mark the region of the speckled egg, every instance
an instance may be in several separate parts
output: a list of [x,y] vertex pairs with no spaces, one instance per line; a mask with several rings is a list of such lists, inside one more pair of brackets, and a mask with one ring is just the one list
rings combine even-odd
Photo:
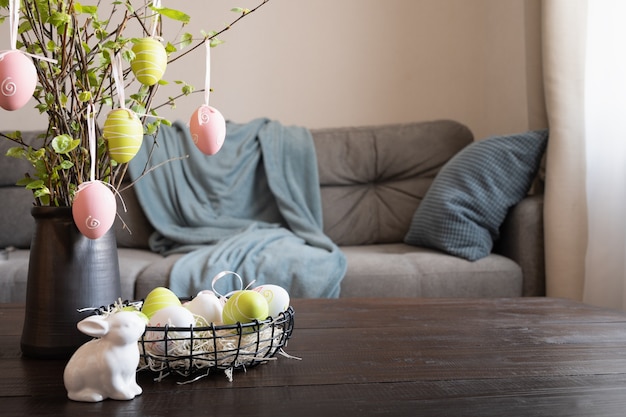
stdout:
[[0,51],[0,105],[3,109],[12,111],[17,110],[24,106],[32,96],[35,90],[37,82],[37,75],[35,66],[30,58],[18,50]]

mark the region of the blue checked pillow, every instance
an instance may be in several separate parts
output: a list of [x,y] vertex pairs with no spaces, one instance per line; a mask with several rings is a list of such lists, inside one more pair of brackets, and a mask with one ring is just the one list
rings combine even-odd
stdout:
[[404,242],[413,245],[434,248],[473,261],[490,255],[494,241],[499,237],[499,229],[509,209],[520,201],[527,193],[537,173],[548,139],[548,130],[541,130],[506,136],[494,137],[475,142],[463,149],[445,164],[438,174],[415,212]]

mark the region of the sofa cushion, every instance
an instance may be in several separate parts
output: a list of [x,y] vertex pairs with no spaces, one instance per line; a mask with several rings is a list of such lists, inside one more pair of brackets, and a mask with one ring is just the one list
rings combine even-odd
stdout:
[[413,213],[439,170],[453,155],[473,141],[473,135],[465,125],[449,120],[432,121],[369,127],[335,128],[311,130],[317,154],[323,211],[324,231],[338,245],[350,245],[401,242],[409,226]]
[[0,259],[0,303],[6,303],[25,302],[26,298],[27,276],[29,264],[29,250],[17,250],[3,253]]
[[411,246],[402,243],[390,244],[367,245],[342,247],[348,263],[348,268],[341,285],[341,297],[517,297],[522,295],[523,276],[521,269],[514,261],[501,255],[493,254],[475,262],[470,261],[427,248]]
[[547,129],[491,138],[473,143],[450,160],[440,171],[414,215],[409,229],[404,240],[408,244],[433,248],[473,261],[489,255],[508,210],[525,196],[536,174],[547,143],[548,134]]
[[27,248],[30,246],[32,235],[35,225],[35,221],[31,214],[31,209],[33,206],[34,200],[32,192],[22,187],[12,186],[0,187],[0,201],[3,202],[0,206],[0,249],[8,247]]

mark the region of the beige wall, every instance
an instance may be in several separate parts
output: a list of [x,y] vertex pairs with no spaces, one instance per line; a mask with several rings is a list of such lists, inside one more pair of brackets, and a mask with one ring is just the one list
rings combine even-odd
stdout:
[[[211,104],[219,109],[227,119],[244,122],[256,117],[269,117],[287,124],[298,124],[312,128],[402,122],[440,118],[453,118],[468,124],[479,138],[494,134],[512,132],[545,125],[541,83],[539,0],[271,0],[258,13],[249,17],[222,36],[226,43],[212,50],[212,84],[215,91],[211,97]],[[200,29],[216,29],[234,15],[220,10],[235,5],[253,7],[256,1],[221,2],[196,0],[173,5],[192,14],[192,24],[187,30],[197,34]],[[204,57],[201,50],[189,59],[169,67],[165,77],[169,80],[184,79],[199,88],[203,86]],[[0,112],[0,128],[26,129],[34,126],[45,127],[45,118],[32,111]],[[176,109],[165,112],[168,118],[187,120],[203,99],[201,93],[180,101]],[[0,47],[6,48],[6,38],[2,36]],[[1,30],[9,31],[6,23]]]

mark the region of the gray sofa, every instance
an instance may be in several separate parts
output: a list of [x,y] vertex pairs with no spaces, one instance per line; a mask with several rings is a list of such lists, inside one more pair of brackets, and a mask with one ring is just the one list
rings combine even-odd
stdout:
[[[347,258],[348,268],[341,287],[341,297],[373,297],[390,296],[429,297],[497,297],[536,296],[544,294],[543,220],[543,195],[528,196],[510,210],[500,230],[500,237],[489,256],[473,262],[432,249],[408,245],[402,242],[415,210],[441,167],[454,155],[473,141],[473,135],[467,127],[454,121],[440,120],[436,121],[379,126],[320,129],[312,131],[318,162],[325,232],[339,246]],[[0,302],[19,302],[25,300],[25,295],[30,239],[34,225],[30,212],[32,202],[31,193],[13,184],[29,169],[24,162],[0,155],[0,284]],[[181,254],[164,257],[149,250],[148,239],[153,229],[146,219],[132,188],[122,193],[129,211],[119,213],[133,233],[124,230],[119,219],[115,224],[124,299],[141,299],[155,286],[167,286],[169,270]],[[0,154],[4,155],[11,144],[6,140],[0,140]],[[36,132],[22,132],[26,136],[34,136]]]

